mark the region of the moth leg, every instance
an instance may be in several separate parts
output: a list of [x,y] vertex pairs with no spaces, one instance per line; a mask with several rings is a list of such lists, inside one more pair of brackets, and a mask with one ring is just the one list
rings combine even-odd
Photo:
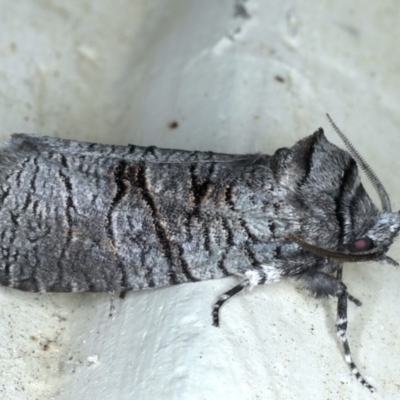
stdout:
[[213,308],[212,314],[213,320],[213,326],[218,327],[219,327],[219,310],[224,303],[230,298],[241,291],[245,288],[249,286],[250,286],[250,281],[249,279],[245,279],[239,284],[228,291],[219,296],[219,298],[215,304]]
[[230,298],[244,289],[248,287],[251,288],[258,285],[266,283],[267,276],[263,270],[255,270],[249,270],[245,272],[245,279],[238,285],[234,287],[228,291],[219,296],[218,300],[215,304],[213,308],[212,314],[213,320],[213,326],[219,327],[219,310],[224,303]]
[[[348,300],[349,300],[355,304],[358,307],[362,306],[362,302],[353,296],[349,293],[347,293]],[[341,264],[337,270],[336,276],[337,280],[342,281],[343,266]]]
[[362,302],[350,294],[348,292],[347,296],[349,301],[353,302],[357,307],[358,307],[362,306]]
[[357,367],[353,360],[346,334],[348,321],[347,318],[347,303],[348,295],[346,285],[334,277],[320,272],[308,272],[299,277],[304,287],[317,297],[336,296],[338,300],[337,307],[337,312],[336,327],[337,335],[340,339],[345,356],[345,360],[348,364],[352,373],[361,384],[372,392],[376,389],[368,383],[359,372]]
[[337,335],[341,341],[342,345],[345,355],[345,361],[349,364],[351,371],[355,376],[358,381],[364,386],[372,392],[375,392],[375,388],[367,382],[359,372],[357,367],[352,358],[350,349],[346,334],[347,326],[347,293],[344,285],[344,290],[338,293],[337,319],[336,322]]

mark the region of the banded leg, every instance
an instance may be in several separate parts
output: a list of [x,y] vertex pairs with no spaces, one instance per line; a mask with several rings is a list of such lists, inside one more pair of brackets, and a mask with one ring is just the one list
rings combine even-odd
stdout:
[[[218,300],[215,304],[213,308],[212,314],[213,320],[213,326],[219,327],[219,310],[221,307],[227,300],[247,287],[252,288],[255,286],[263,284],[268,281],[268,276],[264,269],[256,269],[252,270],[245,271],[245,279],[238,285],[221,295],[220,295]],[[279,280],[275,270],[272,270],[275,279],[271,279],[270,282]]]
[[[353,296],[349,293],[347,293],[347,298],[352,302],[358,307],[362,306],[362,302]],[[341,265],[338,269],[336,275],[337,280],[342,281],[343,266]]]
[[230,298],[241,291],[245,288],[249,286],[250,286],[250,281],[249,279],[245,279],[239,284],[228,291],[219,296],[218,300],[215,304],[213,308],[212,314],[213,320],[213,326],[218,327],[219,327],[219,310],[224,303]]
[[375,388],[367,382],[359,372],[357,367],[352,358],[350,349],[346,334],[347,328],[347,294],[346,289],[344,283],[342,290],[337,294],[338,298],[337,318],[336,323],[337,335],[341,341],[344,353],[345,353],[345,361],[349,364],[351,371],[355,376],[358,381],[372,392],[375,392]]
[[347,289],[343,282],[331,276],[320,272],[308,271],[297,277],[303,285],[303,287],[317,297],[335,296],[338,300],[336,325],[337,335],[340,339],[345,356],[345,360],[349,364],[351,371],[355,376],[358,381],[372,392],[376,389],[368,383],[359,372],[357,367],[352,358],[350,349],[346,334],[347,328],[347,300],[348,298]]

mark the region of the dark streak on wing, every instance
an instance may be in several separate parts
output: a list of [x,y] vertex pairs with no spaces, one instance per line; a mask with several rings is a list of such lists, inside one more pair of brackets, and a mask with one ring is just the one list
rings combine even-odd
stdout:
[[225,202],[231,210],[234,210],[233,194],[233,190],[231,185],[230,185],[225,188]]
[[314,141],[309,147],[305,149],[301,155],[301,159],[302,167],[304,170],[303,176],[302,177],[298,184],[299,187],[304,185],[307,181],[312,169],[313,160],[313,156],[318,135],[319,135],[324,132],[320,129],[311,137],[315,140]]
[[343,245],[345,222],[346,218],[350,218],[351,216],[348,212],[349,210],[348,203],[344,197],[347,193],[349,189],[354,185],[354,175],[356,167],[355,160],[351,159],[345,170],[340,183],[339,193],[335,199],[335,214],[338,222],[339,230],[338,234],[338,238],[340,245]]
[[[203,182],[199,182],[196,170],[199,166],[199,164],[193,163],[189,167],[190,181],[191,185],[189,190],[191,191],[194,200],[194,204],[191,210],[187,214],[186,229],[188,237],[188,241],[191,242],[193,239],[193,237],[190,229],[193,218],[200,218],[200,212],[201,204],[208,192],[211,182],[212,175],[214,171],[214,164],[209,165],[208,173],[206,178]],[[202,167],[200,164],[200,169]]]
[[193,275],[187,262],[184,257],[184,251],[182,246],[178,245],[177,246],[179,254],[179,259],[181,266],[182,271],[188,281],[197,282],[201,281],[202,280],[198,278]]
[[146,167],[144,163],[138,163],[138,169],[136,183],[141,192],[142,198],[149,208],[151,212],[151,215],[157,238],[169,265],[169,270],[168,274],[169,278],[171,284],[176,284],[180,283],[180,282],[174,270],[173,266],[174,262],[171,248],[172,244],[169,240],[166,232],[164,228],[160,222],[160,216],[158,213],[156,205],[152,195],[148,187],[146,175]]
[[116,246],[115,240],[115,236],[113,230],[112,217],[115,209],[123,198],[125,197],[130,187],[125,183],[126,175],[125,176],[127,163],[123,160],[120,160],[114,168],[113,173],[114,183],[116,187],[115,194],[111,202],[107,215],[107,229],[106,227],[108,237],[111,239],[114,247]]
[[35,171],[34,169],[33,175],[29,182],[29,186],[30,186],[28,193],[25,200],[24,206],[22,207],[22,211],[26,211],[31,203],[32,194],[36,194],[36,187],[35,183],[37,175],[39,171],[39,169],[37,157],[33,157],[33,162],[35,166]]
[[222,272],[224,276],[229,276],[230,274],[226,268],[225,266],[225,262],[227,255],[228,252],[224,253],[221,258],[218,262],[217,265],[218,267]]
[[221,217],[222,227],[227,236],[227,238],[226,242],[228,246],[229,247],[234,246],[234,237],[233,232],[230,226],[229,225],[227,218],[223,217]]

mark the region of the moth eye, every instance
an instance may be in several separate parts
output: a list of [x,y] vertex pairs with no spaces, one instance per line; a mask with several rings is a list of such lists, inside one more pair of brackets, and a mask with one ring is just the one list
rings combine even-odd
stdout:
[[359,239],[354,242],[349,246],[349,250],[354,253],[367,251],[371,250],[374,246],[372,239],[368,237],[364,237],[364,238]]

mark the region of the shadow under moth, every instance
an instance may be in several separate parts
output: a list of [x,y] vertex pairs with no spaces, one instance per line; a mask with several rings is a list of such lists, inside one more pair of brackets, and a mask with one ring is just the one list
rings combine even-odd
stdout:
[[[385,253],[400,230],[400,214],[392,211],[388,195],[378,178],[348,140],[330,120],[350,152],[344,151],[326,140],[322,129],[303,139],[290,148],[280,148],[272,156],[260,154],[238,155],[163,149],[151,147],[101,145],[23,134],[14,134],[1,150],[0,159],[0,281],[2,285],[33,292],[103,292],[137,290],[221,278],[231,275],[243,277],[241,283],[220,296],[213,309],[213,324],[218,327],[220,306],[228,299],[245,288],[291,278],[316,297],[337,296],[336,330],[347,362],[356,378],[370,390],[375,390],[360,374],[352,358],[346,336],[348,299],[360,306],[359,301],[348,293],[342,278],[342,266],[344,262],[378,261],[396,265]],[[364,170],[380,197],[382,211],[375,206],[360,182],[357,165]]]

